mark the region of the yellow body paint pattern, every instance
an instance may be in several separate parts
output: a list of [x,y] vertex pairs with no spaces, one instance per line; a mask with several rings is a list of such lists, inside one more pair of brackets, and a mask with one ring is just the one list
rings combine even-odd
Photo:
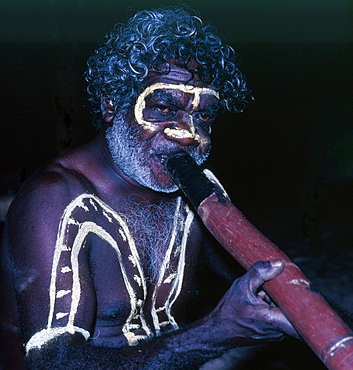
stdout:
[[[79,256],[89,234],[93,233],[106,242],[115,250],[126,288],[130,298],[131,310],[122,330],[130,345],[136,345],[140,340],[144,340],[154,335],[146,322],[143,310],[147,295],[147,286],[140,260],[134,241],[123,215],[117,213],[97,197],[91,194],[82,194],[73,200],[68,206],[61,217],[53,259],[50,289],[49,288],[50,306],[47,327],[34,335],[28,342],[26,346],[27,353],[31,348],[40,348],[52,339],[64,333],[71,333],[80,332],[87,340],[90,335],[88,331],[75,325],[75,318],[81,299],[81,290]],[[193,214],[188,208],[184,210],[187,214],[185,224],[185,215],[180,211],[181,201],[179,197],[176,210],[171,242],[166,254],[158,283],[153,294],[152,309],[152,316],[156,334],[160,334],[161,326],[177,330],[178,326],[171,314],[171,308],[180,293],[184,272],[186,242],[192,220]],[[158,289],[167,283],[170,291],[162,305],[159,304]],[[174,242],[179,227],[183,228],[182,244],[174,247]],[[170,269],[175,265],[171,261],[176,258],[177,271],[171,274]],[[122,239],[119,246],[115,236],[117,230]],[[158,318],[159,313],[164,313],[162,323]]]
[[[181,197],[179,197],[174,217],[173,228],[168,248],[162,265],[157,284],[152,297],[152,308],[151,313],[156,334],[158,336],[163,332],[172,331],[178,329],[178,325],[173,317],[171,313],[171,309],[181,290],[184,276],[185,260],[186,245],[189,233],[194,216],[193,213],[186,204],[181,210]],[[168,294],[158,294],[160,288],[165,289],[166,285],[169,290]],[[176,239],[180,230],[183,234],[179,245]]]
[[[219,94],[215,90],[208,88],[204,88],[196,87],[191,85],[179,84],[173,84],[157,83],[148,87],[141,93],[137,99],[134,110],[135,118],[137,122],[147,130],[153,130],[157,125],[143,119],[143,111],[146,105],[145,98],[156,90],[159,89],[174,89],[181,91],[185,93],[193,94],[194,96],[192,104],[193,111],[199,106],[200,102],[200,98],[202,94],[207,94],[215,96],[219,99]],[[190,131],[182,129],[176,128],[166,128],[164,131],[167,136],[179,138],[193,138],[198,141],[200,141],[200,136],[196,133],[195,124],[194,126],[192,115],[190,115],[189,125]]]

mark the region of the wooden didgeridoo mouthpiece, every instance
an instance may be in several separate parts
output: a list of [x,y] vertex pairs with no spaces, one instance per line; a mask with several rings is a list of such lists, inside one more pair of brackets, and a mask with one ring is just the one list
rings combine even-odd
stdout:
[[195,208],[201,219],[207,228],[220,243],[245,269],[249,269],[255,261],[262,261],[280,259],[284,261],[285,265],[284,270],[274,279],[264,284],[264,288],[306,342],[328,368],[334,370],[343,370],[353,369],[353,333],[320,294],[311,289],[311,283],[296,265],[281,251],[248,221],[244,216],[232,203],[216,179],[211,181],[188,154],[181,152],[173,155],[167,160],[165,166],[167,171]]

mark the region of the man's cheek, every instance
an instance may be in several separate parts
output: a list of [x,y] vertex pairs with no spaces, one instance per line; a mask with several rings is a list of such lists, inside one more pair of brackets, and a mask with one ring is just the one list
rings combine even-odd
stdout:
[[211,139],[209,135],[203,134],[205,135],[200,135],[200,142],[197,148],[201,154],[205,154],[205,153],[209,152],[211,145]]

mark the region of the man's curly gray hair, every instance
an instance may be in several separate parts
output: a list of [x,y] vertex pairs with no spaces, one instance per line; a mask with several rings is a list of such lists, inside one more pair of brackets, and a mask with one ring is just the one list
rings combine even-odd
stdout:
[[144,10],[137,13],[126,24],[117,24],[104,42],[88,60],[88,68],[85,76],[88,83],[87,90],[97,126],[101,126],[101,102],[105,100],[113,100],[115,109],[125,110],[134,102],[140,93],[149,70],[154,69],[162,65],[167,65],[162,73],[168,73],[168,61],[175,58],[184,66],[191,60],[195,60],[198,64],[197,71],[202,81],[210,84],[218,92],[224,104],[224,108],[236,112],[241,112],[244,108],[245,103],[251,100],[251,94],[247,87],[244,76],[238,68],[236,62],[236,55],[232,47],[223,43],[213,27],[209,24],[204,24],[196,12],[186,7],[169,7],[153,10]]

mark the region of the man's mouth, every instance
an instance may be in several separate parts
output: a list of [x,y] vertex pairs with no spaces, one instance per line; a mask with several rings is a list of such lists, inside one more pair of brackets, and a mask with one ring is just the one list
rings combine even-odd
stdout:
[[162,164],[164,165],[170,155],[171,154],[155,154],[156,159]]
[[174,154],[179,152],[183,152],[184,150],[177,148],[173,148],[175,149],[171,149],[165,152],[155,153],[154,155],[159,162],[163,165],[164,165],[169,157]]

